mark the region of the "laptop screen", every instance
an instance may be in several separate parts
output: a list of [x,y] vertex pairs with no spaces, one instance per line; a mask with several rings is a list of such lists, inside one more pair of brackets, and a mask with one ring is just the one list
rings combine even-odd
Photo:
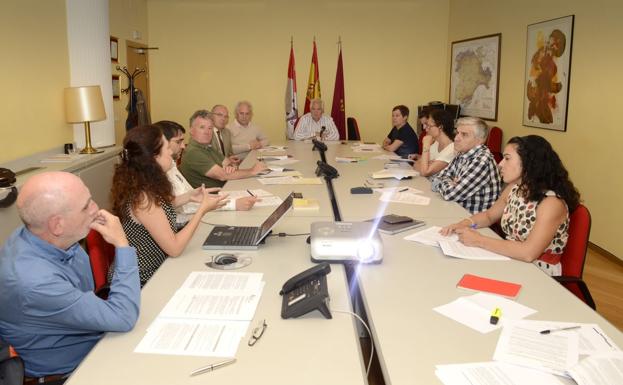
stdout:
[[289,195],[275,210],[262,224],[260,227],[260,235],[259,240],[261,241],[268,233],[272,228],[287,211],[292,207],[293,199],[293,195],[289,193]]

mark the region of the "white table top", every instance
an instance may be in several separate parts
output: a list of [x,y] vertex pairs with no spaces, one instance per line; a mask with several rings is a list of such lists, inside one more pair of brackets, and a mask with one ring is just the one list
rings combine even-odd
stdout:
[[[335,312],[333,321],[324,320],[317,312],[295,320],[281,320],[280,315],[281,298],[277,293],[286,279],[310,266],[309,247],[302,237],[271,238],[257,251],[252,251],[253,263],[242,271],[263,272],[266,285],[252,327],[265,317],[269,326],[265,335],[253,349],[245,345],[251,330],[240,344],[235,365],[193,378],[187,377],[190,371],[214,361],[205,358],[139,354],[133,352],[149,324],[191,271],[207,269],[203,264],[216,252],[200,250],[200,246],[210,227],[202,224],[182,257],[168,259],[143,290],[140,319],[132,333],[109,333],[93,350],[69,380],[68,384],[148,383],[153,384],[203,383],[316,384],[348,384],[365,383],[365,370],[354,322],[350,316]],[[386,384],[439,384],[434,372],[436,364],[491,361],[500,331],[483,335],[435,312],[433,308],[470,293],[455,287],[459,279],[468,273],[519,283],[524,286],[516,300],[539,311],[531,319],[598,323],[617,344],[623,347],[623,334],[552,279],[531,264],[515,261],[466,261],[444,256],[439,249],[404,240],[404,236],[417,230],[392,235],[382,234],[385,258],[381,264],[362,266],[358,274],[360,289]],[[362,156],[339,142],[330,144],[326,159],[341,172],[334,184],[341,214],[345,220],[364,220],[384,212],[407,215],[423,219],[429,225],[446,225],[469,215],[461,206],[442,200],[430,190],[427,179],[418,177],[398,184],[418,188],[432,198],[429,206],[415,206],[391,203],[383,211],[377,195],[350,195],[350,187],[361,186],[369,173],[381,169],[384,162],[370,159],[363,163],[337,164],[334,156]],[[325,186],[264,186],[254,179],[227,182],[225,190],[261,188],[283,197],[293,189],[321,201],[321,209],[311,215],[301,215],[291,212],[276,226],[275,232],[306,233],[312,221],[333,219]],[[352,309],[343,266],[333,265],[328,280],[332,308],[340,310]],[[203,221],[241,225],[257,225],[274,209],[269,207],[243,212],[208,213]],[[311,143],[289,142],[287,151],[302,161],[286,167],[301,170],[305,176],[312,176],[318,154],[311,152]],[[379,154],[362,154],[368,158]]]

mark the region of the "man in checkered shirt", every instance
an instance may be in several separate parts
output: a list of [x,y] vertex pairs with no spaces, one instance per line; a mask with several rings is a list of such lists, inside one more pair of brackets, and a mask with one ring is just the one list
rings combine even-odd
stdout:
[[487,125],[482,119],[471,117],[463,117],[456,122],[456,135],[454,141],[454,147],[457,155],[450,164],[431,179],[433,191],[439,192],[443,199],[454,201],[460,204],[472,213],[477,213],[487,210],[496,200],[499,196],[501,191],[501,181],[497,166],[491,153],[484,143],[488,135],[489,129]]

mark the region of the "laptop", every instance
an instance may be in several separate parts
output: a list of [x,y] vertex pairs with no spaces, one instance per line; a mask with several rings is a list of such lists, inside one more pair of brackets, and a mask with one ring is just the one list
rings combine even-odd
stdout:
[[292,206],[293,202],[292,192],[273,212],[259,227],[231,226],[215,226],[211,231],[203,244],[203,249],[232,249],[236,250],[257,249],[259,245],[267,236],[276,224]]

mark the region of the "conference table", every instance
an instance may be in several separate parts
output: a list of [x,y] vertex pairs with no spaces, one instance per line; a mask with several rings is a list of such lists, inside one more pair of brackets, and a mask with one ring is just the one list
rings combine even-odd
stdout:
[[[190,371],[219,360],[213,358],[135,353],[134,350],[157,315],[191,271],[209,271],[205,264],[219,250],[202,250],[201,245],[213,224],[260,225],[275,207],[255,207],[248,212],[224,211],[207,213],[183,255],[166,261],[142,290],[140,317],[134,329],[127,333],[107,333],[70,377],[67,384],[103,384],[118,383],[149,384],[225,384],[249,382],[256,384],[366,384],[366,363],[363,359],[356,318],[341,311],[354,311],[353,298],[361,298],[362,312],[371,329],[371,337],[386,384],[438,384],[434,366],[440,364],[491,361],[500,331],[482,334],[437,313],[432,309],[471,293],[455,287],[461,277],[468,273],[519,283],[523,286],[516,301],[537,310],[529,319],[597,323],[619,346],[623,346],[623,334],[555,281],[532,264],[516,261],[479,261],[455,259],[443,255],[440,249],[405,240],[404,236],[420,229],[392,235],[382,234],[384,258],[381,264],[353,266],[348,275],[343,264],[331,264],[332,272],[327,276],[333,319],[327,321],[317,311],[296,319],[283,320],[280,316],[281,298],[277,293],[288,278],[314,265],[310,260],[310,248],[303,235],[269,237],[258,250],[239,252],[252,257],[251,265],[236,271],[261,272],[266,283],[254,318],[237,351],[235,364],[195,377],[189,377]],[[261,188],[284,199],[292,190],[319,201],[319,210],[291,211],[274,227],[274,234],[307,234],[314,221],[333,221],[336,216],[332,206],[332,197],[343,221],[360,221],[391,213],[410,216],[425,221],[427,225],[445,226],[468,216],[468,212],[454,202],[446,202],[430,191],[430,182],[420,176],[409,180],[384,180],[385,186],[413,187],[432,199],[427,206],[380,202],[378,194],[352,195],[349,188],[363,185],[372,172],[383,169],[386,160],[373,158],[387,153],[355,154],[349,142],[327,142],[326,161],[337,169],[340,176],[332,181],[335,195],[331,197],[325,184],[313,185],[263,185],[255,178],[229,181],[222,190],[229,191]],[[319,155],[308,142],[287,142],[287,152],[299,162],[284,166],[300,171],[304,177],[313,177]],[[254,347],[246,345],[253,328],[264,318],[269,327]],[[335,157],[362,156],[367,159],[354,163],[337,163]],[[243,163],[243,167],[252,165],[258,154],[253,151]],[[485,234],[497,236],[488,229],[481,229]]]

